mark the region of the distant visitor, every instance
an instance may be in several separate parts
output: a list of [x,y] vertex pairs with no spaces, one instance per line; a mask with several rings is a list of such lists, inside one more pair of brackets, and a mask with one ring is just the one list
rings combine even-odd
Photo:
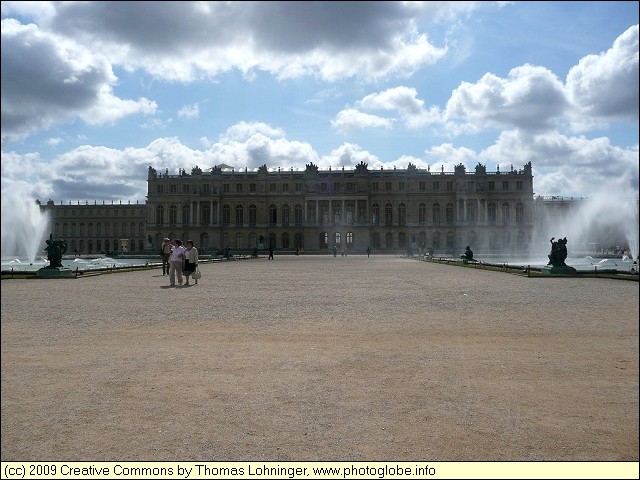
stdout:
[[473,253],[469,245],[467,245],[465,251],[461,256],[461,257],[465,263],[474,260],[473,255]]

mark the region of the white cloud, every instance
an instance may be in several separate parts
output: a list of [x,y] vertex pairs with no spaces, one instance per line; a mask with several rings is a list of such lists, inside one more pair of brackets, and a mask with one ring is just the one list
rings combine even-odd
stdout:
[[116,81],[109,64],[102,55],[91,53],[84,47],[66,38],[44,31],[33,24],[23,25],[12,19],[2,19],[2,89],[1,116],[2,142],[20,140],[40,130],[46,130],[55,124],[69,122],[78,116],[91,125],[115,121],[132,114],[151,114],[155,112],[156,104],[144,98],[137,100],[124,100],[114,96],[112,88]]
[[441,117],[437,107],[433,107],[429,110],[425,109],[423,100],[417,98],[418,93],[415,88],[403,86],[399,86],[381,92],[368,95],[356,103],[356,106],[368,110],[382,110],[396,112],[404,124],[409,128],[414,129],[422,127],[429,124],[442,122]]
[[192,104],[190,105],[184,105],[178,112],[178,116],[181,118],[191,119],[198,118],[200,113],[198,104]]
[[546,68],[529,65],[524,65],[511,70],[505,80],[487,72],[476,84],[464,82],[455,90],[447,104],[445,114],[449,127],[455,130],[476,132],[488,128],[518,128],[535,130],[552,128],[554,124],[565,112],[567,104],[563,85],[553,73]]
[[612,47],[607,51],[597,55],[589,55],[580,60],[578,64],[569,71],[566,82],[569,97],[577,109],[573,120],[577,129],[582,130],[600,121],[613,120],[629,120],[638,122],[639,108],[639,28],[636,24],[616,39]]
[[336,116],[335,120],[331,120],[332,127],[341,133],[348,133],[354,130],[373,128],[380,128],[391,129],[395,120],[361,112],[355,109],[346,109],[339,112]]

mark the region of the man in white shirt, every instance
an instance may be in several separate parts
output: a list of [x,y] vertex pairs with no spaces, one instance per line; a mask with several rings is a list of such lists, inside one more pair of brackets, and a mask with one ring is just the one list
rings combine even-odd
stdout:
[[185,250],[182,243],[179,239],[174,239],[174,245],[171,251],[170,260],[170,267],[169,274],[170,286],[175,286],[176,275],[180,286],[183,282],[183,266],[185,255]]

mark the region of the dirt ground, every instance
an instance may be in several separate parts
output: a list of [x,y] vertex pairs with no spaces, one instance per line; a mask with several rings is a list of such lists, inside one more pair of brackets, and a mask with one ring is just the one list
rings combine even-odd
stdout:
[[200,265],[204,276],[197,286],[171,288],[159,269],[68,279],[3,280],[1,299],[1,457],[3,461],[325,461],[639,461],[638,342],[639,282],[592,278],[533,278],[387,256],[277,256],[272,262],[265,258]]

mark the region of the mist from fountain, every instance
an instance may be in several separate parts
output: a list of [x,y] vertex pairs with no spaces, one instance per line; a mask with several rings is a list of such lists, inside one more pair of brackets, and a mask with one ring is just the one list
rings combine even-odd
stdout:
[[[639,227],[638,204],[638,191],[627,189],[610,187],[605,189],[594,192],[589,198],[581,200],[576,208],[569,208],[563,215],[548,209],[549,215],[542,220],[534,237],[538,239],[546,238],[547,243],[551,237],[560,238],[566,237],[571,251],[591,251],[595,253],[604,249],[610,252],[612,248],[628,249],[633,260],[637,262],[639,251]],[[551,247],[548,242],[545,247]]]
[[45,241],[48,233],[50,221],[48,213],[41,211],[40,207],[33,198],[26,197],[23,193],[8,189],[2,189],[1,215],[1,257],[17,257],[26,258],[31,264],[39,256],[44,254]]

